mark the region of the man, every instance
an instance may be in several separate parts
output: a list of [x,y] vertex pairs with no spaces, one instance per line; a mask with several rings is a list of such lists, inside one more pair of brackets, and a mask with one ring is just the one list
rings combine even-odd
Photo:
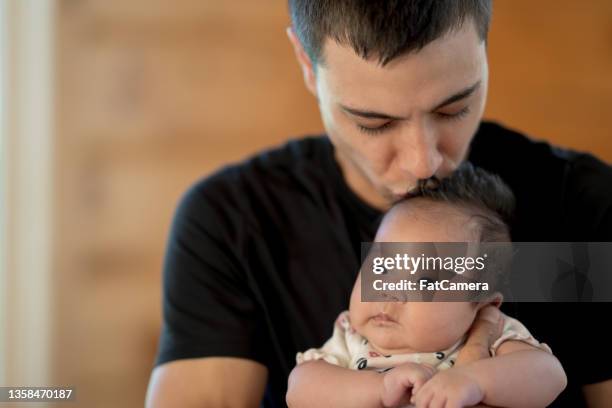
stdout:
[[[486,39],[491,12],[488,0],[356,1],[289,0],[293,27],[287,31],[307,86],[318,101],[327,135],[297,140],[220,171],[193,186],[183,198],[175,216],[164,267],[164,323],[157,362],[146,399],[149,407],[179,406],[184,407],[258,406],[262,400],[265,406],[284,406],[287,376],[293,366],[296,351],[320,345],[328,336],[335,316],[347,307],[350,291],[359,266],[361,241],[371,241],[383,211],[423,180],[446,177],[465,159],[501,176],[512,188],[517,198],[516,224],[512,225],[513,241],[610,241],[612,237],[612,169],[591,156],[558,149],[492,123],[481,122],[487,94],[488,74]],[[602,325],[594,319],[612,310],[608,304],[516,304],[503,305],[502,309],[522,321],[537,338],[549,344],[568,372],[568,387],[558,400],[558,406],[602,406],[612,398],[612,360],[596,350],[605,346]],[[468,362],[486,350],[492,325],[483,320],[471,338],[475,352],[465,357]],[[597,363],[584,355],[584,350],[595,350]],[[563,326],[553,323],[554,316],[563,316]]]

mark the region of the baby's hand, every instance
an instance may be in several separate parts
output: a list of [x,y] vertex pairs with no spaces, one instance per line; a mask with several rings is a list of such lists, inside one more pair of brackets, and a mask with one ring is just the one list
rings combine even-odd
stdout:
[[408,398],[407,391],[411,389],[413,395],[434,375],[435,371],[432,367],[415,363],[406,363],[400,365],[385,373],[383,384],[383,389],[381,395],[381,401],[385,407],[395,407],[408,402]]
[[420,389],[414,392],[410,402],[418,408],[440,407],[443,408],[459,408],[476,405],[484,399],[484,394],[480,386],[465,370],[460,367],[455,367],[439,372]]

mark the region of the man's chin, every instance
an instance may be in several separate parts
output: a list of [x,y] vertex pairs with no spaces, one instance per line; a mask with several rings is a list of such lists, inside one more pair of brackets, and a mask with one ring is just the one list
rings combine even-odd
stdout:
[[411,190],[407,189],[405,190],[397,191],[385,190],[382,194],[385,199],[386,200],[391,203],[394,203],[403,199],[411,193],[415,189]]
[[380,193],[381,195],[388,204],[391,205],[396,202],[400,200],[403,196],[400,194],[396,194],[389,191],[384,191]]

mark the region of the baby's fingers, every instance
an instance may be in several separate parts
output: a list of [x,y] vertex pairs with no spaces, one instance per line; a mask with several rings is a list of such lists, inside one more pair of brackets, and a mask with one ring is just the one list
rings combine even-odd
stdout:
[[456,399],[449,399],[451,398],[447,399],[444,408],[462,408],[465,406],[462,402]]
[[414,392],[409,402],[414,405],[418,408],[427,408],[431,407],[431,403],[435,395],[435,394],[431,392],[426,387],[419,392]]
[[[426,407],[424,406],[423,408],[445,408],[447,399],[445,395],[441,394],[436,394],[432,399]],[[416,407],[420,408],[422,407],[418,406]]]
[[384,379],[384,390],[381,400],[382,398],[383,405],[387,407],[393,407],[398,405],[406,395],[407,389],[398,378],[394,377],[388,377]]
[[416,380],[415,382],[412,389],[412,395],[414,396],[428,380],[429,379],[423,378]]

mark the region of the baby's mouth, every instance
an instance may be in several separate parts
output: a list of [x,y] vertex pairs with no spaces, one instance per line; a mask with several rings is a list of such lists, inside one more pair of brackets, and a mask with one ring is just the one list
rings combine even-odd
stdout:
[[385,313],[381,312],[371,317],[371,319],[374,323],[382,325],[389,324],[394,324],[398,323],[395,320]]

